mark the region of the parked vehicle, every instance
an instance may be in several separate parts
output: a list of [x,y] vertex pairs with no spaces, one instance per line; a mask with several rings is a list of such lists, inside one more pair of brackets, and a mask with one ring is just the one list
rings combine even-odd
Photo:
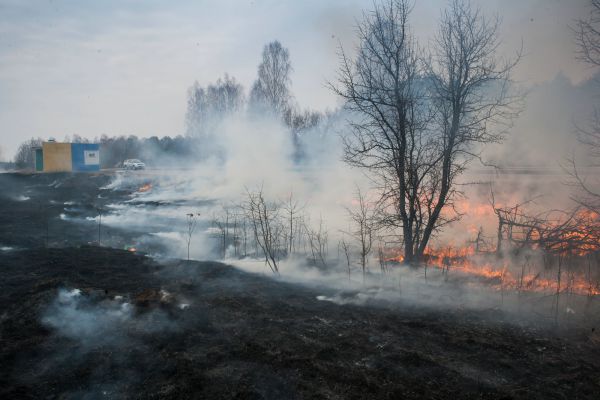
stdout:
[[123,166],[125,169],[132,170],[136,170],[145,169],[145,164],[141,161],[137,159],[128,159],[123,162]]

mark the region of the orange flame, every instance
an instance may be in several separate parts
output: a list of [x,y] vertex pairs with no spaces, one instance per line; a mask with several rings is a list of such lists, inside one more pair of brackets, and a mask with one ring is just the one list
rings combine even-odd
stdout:
[[146,183],[148,184],[145,184],[138,189],[138,192],[147,192],[151,190],[152,188],[152,184],[150,183]]
[[[473,246],[456,247],[448,246],[441,248],[428,248],[424,257],[427,265],[436,268],[449,271],[452,273],[457,272],[468,277],[480,278],[481,283],[489,286],[496,290],[514,290],[524,292],[555,292],[559,289],[562,291],[567,290],[575,294],[591,296],[600,296],[600,281],[593,282],[592,278],[583,273],[564,267],[561,273],[561,283],[560,288],[557,279],[557,270],[552,271],[547,276],[543,276],[541,272],[529,272],[521,271],[519,267],[512,266],[504,259],[496,259],[490,254],[477,254]],[[405,260],[403,254],[397,250],[390,250],[385,258],[385,262],[396,262],[401,263]]]
[[[560,288],[556,278],[541,277],[541,273],[514,273],[506,262],[502,262],[498,265],[488,261],[478,263],[473,260],[475,253],[474,247],[470,246],[459,248],[448,247],[440,249],[428,249],[426,258],[428,264],[437,268],[458,271],[470,276],[480,277],[486,280],[488,284],[498,290],[510,289],[531,292],[554,292]],[[561,290],[569,290],[575,294],[596,296],[600,294],[600,282],[593,283],[590,278],[579,272],[569,271],[565,268],[561,273],[562,281]]]

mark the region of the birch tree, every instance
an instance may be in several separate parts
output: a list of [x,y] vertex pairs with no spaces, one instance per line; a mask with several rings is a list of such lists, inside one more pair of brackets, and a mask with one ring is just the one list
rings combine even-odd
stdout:
[[258,67],[258,76],[251,89],[249,101],[250,109],[261,111],[272,112],[282,116],[287,109],[291,98],[290,85],[291,85],[290,74],[292,70],[288,49],[282,46],[279,41],[273,41],[264,46],[262,54],[262,60]]

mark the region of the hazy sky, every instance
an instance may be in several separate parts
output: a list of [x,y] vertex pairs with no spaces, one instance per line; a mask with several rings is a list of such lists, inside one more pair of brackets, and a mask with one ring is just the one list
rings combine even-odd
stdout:
[[[196,80],[203,84],[213,81],[226,72],[234,76],[248,89],[254,79],[262,45],[277,38],[290,50],[293,67],[293,90],[300,106],[320,109],[336,106],[337,99],[324,87],[325,81],[334,77],[337,63],[336,48],[339,40],[345,46],[352,46],[354,22],[362,10],[371,8],[372,0],[208,1],[88,1],[76,0],[42,1],[0,0],[0,158],[12,158],[18,143],[33,136],[62,138],[75,134],[87,137],[128,134],[147,136],[177,135],[183,132],[187,88]],[[498,13],[502,18],[503,51],[509,54],[523,45],[525,55],[515,77],[529,87],[554,82],[560,72],[575,86],[584,84],[593,72],[573,59],[574,48],[568,25],[588,12],[586,0],[474,0],[488,13]],[[425,43],[434,30],[440,11],[448,2],[441,0],[417,0],[413,17],[415,30]]]

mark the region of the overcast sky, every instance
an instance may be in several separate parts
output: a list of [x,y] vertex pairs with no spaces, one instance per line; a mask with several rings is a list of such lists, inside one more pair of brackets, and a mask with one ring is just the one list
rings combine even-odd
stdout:
[[[334,77],[337,63],[336,48],[339,42],[352,47],[354,25],[362,10],[371,8],[372,0],[308,0],[300,1],[248,0],[230,1],[216,0],[176,1],[42,1],[0,0],[0,158],[11,158],[20,142],[33,136],[62,138],[75,134],[91,138],[101,135],[176,135],[183,132],[187,88],[197,79],[202,85],[213,81],[226,72],[234,76],[248,89],[254,79],[262,47],[269,41],[278,39],[290,50],[293,67],[293,91],[300,106],[320,109],[335,107],[337,100],[323,85]],[[523,45],[525,56],[516,73],[516,78],[525,85],[534,88],[554,83],[559,75],[562,84],[571,87],[585,86],[593,71],[573,59],[574,47],[568,25],[588,13],[587,0],[474,0],[489,14],[498,13],[502,19],[503,52],[510,54]],[[415,30],[425,43],[432,33],[441,10],[448,2],[441,0],[417,0],[413,16]]]

